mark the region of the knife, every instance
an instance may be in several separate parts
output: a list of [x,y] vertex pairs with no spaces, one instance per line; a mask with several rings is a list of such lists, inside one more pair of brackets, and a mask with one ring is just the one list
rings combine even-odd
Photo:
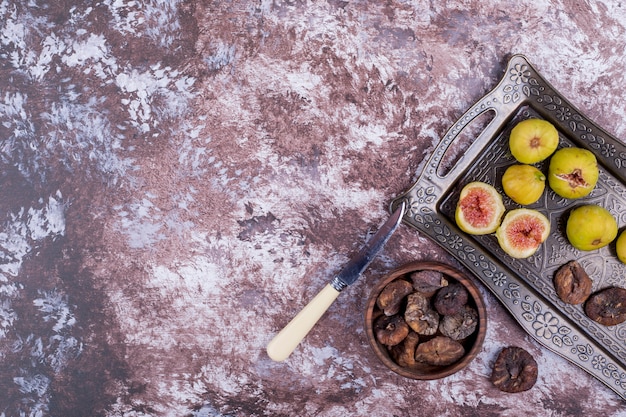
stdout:
[[267,347],[267,354],[273,361],[282,361],[288,358],[302,340],[332,304],[342,290],[357,280],[357,279],[382,249],[400,223],[405,210],[406,204],[404,200],[383,225],[369,240],[365,245],[323,289],[270,341]]

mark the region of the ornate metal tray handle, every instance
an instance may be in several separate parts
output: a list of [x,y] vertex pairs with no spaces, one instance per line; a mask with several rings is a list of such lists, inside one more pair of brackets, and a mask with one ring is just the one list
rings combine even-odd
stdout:
[[[559,300],[552,286],[552,277],[555,270],[569,259],[579,259],[585,266],[607,278],[595,279],[594,290],[607,286],[616,278],[626,282],[626,266],[616,261],[608,266],[600,264],[605,256],[616,258],[610,254],[587,255],[573,249],[558,230],[559,220],[573,203],[552,193],[534,207],[549,215],[553,226],[553,233],[537,254],[525,260],[514,260],[502,252],[493,236],[478,237],[467,235],[455,226],[453,213],[459,189],[466,183],[473,180],[489,182],[501,191],[501,168],[514,163],[507,147],[508,133],[517,120],[530,117],[541,117],[553,123],[561,133],[561,146],[579,146],[594,151],[601,167],[601,176],[597,192],[592,193],[592,200],[607,207],[618,219],[620,226],[626,225],[626,146],[589,120],[550,85],[522,55],[514,55],[510,60],[498,85],[470,108],[448,131],[433,152],[422,173],[414,185],[391,203],[392,211],[402,201],[407,201],[408,208],[403,221],[428,236],[445,249],[473,273],[500,301],[529,335],[542,345],[583,369],[626,399],[626,324],[606,328],[586,318],[580,307],[567,306]],[[443,174],[442,165],[446,153],[466,128],[480,116],[487,113],[493,117],[449,170]],[[509,199],[507,209],[513,204]]]

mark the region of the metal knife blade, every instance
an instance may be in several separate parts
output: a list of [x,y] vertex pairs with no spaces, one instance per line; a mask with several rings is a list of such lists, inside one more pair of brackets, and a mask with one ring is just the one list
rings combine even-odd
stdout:
[[390,217],[366,244],[333,279],[274,337],[267,346],[268,356],[275,361],[283,361],[289,356],[331,305],[343,289],[354,282],[358,278],[384,246],[399,225],[404,214],[406,203],[402,202]]
[[342,291],[345,287],[354,283],[376,256],[382,249],[401,222],[402,217],[404,213],[406,203],[402,202],[400,206],[396,209],[387,221],[383,225],[368,241],[365,245],[344,267],[334,279],[330,283],[338,292]]

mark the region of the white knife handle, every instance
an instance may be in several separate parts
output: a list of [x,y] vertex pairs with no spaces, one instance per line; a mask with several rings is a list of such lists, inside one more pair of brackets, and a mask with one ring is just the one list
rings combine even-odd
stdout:
[[283,361],[287,358],[327,310],[340,293],[331,284],[327,284],[271,341],[267,347],[267,352],[270,358],[275,361]]

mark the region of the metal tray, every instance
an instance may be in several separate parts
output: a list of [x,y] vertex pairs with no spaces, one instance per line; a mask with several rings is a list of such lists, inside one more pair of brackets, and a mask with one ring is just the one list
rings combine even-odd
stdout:
[[[451,254],[477,277],[511,313],[528,334],[545,347],[570,361],[607,385],[621,397],[626,400],[626,323],[615,326],[605,327],[588,319],[581,306],[571,306],[560,301],[554,290],[553,279],[555,271],[569,260],[576,259],[581,263],[594,281],[593,291],[610,286],[626,287],[626,265],[617,260],[614,243],[600,250],[589,252],[578,251],[569,244],[564,232],[564,223],[569,210],[584,203],[598,204],[608,209],[616,218],[621,229],[626,225],[626,146],[587,118],[550,85],[522,55],[514,55],[509,60],[502,78],[497,86],[471,107],[448,131],[435,149],[415,184],[391,203],[392,210],[405,199],[409,205],[403,221],[431,238]],[[574,146],[590,149],[596,155],[600,169],[599,183],[590,195],[580,200],[570,200],[559,197],[546,186],[546,192],[538,202],[530,206],[544,213],[551,221],[551,235],[532,257],[520,260],[511,258],[501,250],[494,235],[472,236],[464,233],[455,225],[454,212],[460,190],[468,182],[478,180],[493,184],[503,195],[506,209],[520,207],[502,193],[501,177],[506,168],[515,162],[508,149],[508,138],[511,129],[518,121],[530,117],[544,118],[556,126],[560,136],[559,147]],[[466,148],[454,151],[464,137],[480,123],[475,139]],[[448,169],[446,165],[455,152],[462,155]],[[547,172],[545,161],[537,167]],[[479,122],[486,118],[491,120],[487,123]]]

